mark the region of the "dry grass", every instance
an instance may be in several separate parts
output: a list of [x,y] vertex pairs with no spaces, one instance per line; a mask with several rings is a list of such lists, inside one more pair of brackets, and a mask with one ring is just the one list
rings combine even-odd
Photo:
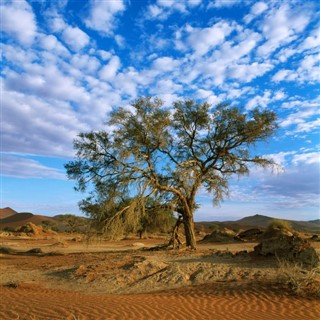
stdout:
[[317,267],[307,269],[300,264],[291,262],[284,260],[280,260],[278,257],[278,263],[279,269],[277,278],[277,282],[286,287],[289,291],[298,296],[305,297],[320,297],[320,268],[319,264]]
[[267,228],[267,231],[276,230],[276,229],[281,230],[285,230],[292,231],[292,229],[291,225],[288,221],[280,219],[272,219]]

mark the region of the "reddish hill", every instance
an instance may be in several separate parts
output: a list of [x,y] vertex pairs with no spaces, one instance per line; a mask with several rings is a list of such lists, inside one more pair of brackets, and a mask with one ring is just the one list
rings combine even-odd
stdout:
[[4,208],[1,208],[0,211],[0,219],[3,219],[14,215],[18,213],[14,210],[8,207]]
[[11,209],[11,210],[16,213],[9,215],[8,215],[4,218],[0,218],[0,228],[3,229],[7,227],[12,228],[16,228],[31,222],[35,224],[40,224],[44,221],[50,221],[54,223],[56,223],[54,219],[50,217],[39,215],[35,215],[31,213],[26,212],[20,213],[18,213]]

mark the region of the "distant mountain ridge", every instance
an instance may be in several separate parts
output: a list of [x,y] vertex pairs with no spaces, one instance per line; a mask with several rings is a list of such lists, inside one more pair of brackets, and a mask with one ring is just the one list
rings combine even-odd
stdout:
[[284,219],[272,217],[256,214],[256,215],[245,217],[238,220],[232,221],[224,221],[200,222],[197,224],[203,224],[207,225],[214,224],[226,227],[232,229],[237,229],[242,228],[246,229],[253,228],[261,228],[263,229],[267,228],[271,221],[277,219],[287,221],[291,226],[294,230],[302,232],[311,232],[320,233],[320,219],[313,220],[307,221],[300,221]]
[[[56,223],[65,215],[61,214],[51,217],[40,215],[35,215],[29,212],[23,212],[19,213],[12,209],[8,207],[0,209],[0,229],[3,229],[7,227],[15,228],[30,222],[37,224],[41,224],[45,221]],[[278,218],[276,218],[257,214],[252,216],[248,216],[234,221],[212,221],[196,222],[195,225],[199,227],[203,226],[208,232],[210,230],[210,226],[214,225],[218,225],[222,227],[226,227],[230,229],[241,229],[260,228],[265,229],[269,225],[271,221]],[[320,219],[313,220],[309,221],[300,221],[281,219],[287,221],[291,225],[294,230],[302,232],[320,233]]]

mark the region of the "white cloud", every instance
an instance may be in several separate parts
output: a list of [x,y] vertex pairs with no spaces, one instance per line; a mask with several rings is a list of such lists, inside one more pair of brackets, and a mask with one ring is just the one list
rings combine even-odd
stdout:
[[228,69],[227,77],[240,80],[243,82],[249,82],[258,77],[263,75],[267,72],[271,70],[274,66],[269,63],[260,63],[254,62],[251,64],[232,64]]
[[194,28],[190,26],[186,26],[184,31],[186,36],[185,49],[191,47],[197,55],[204,55],[206,54],[215,47],[223,42],[227,36],[231,33],[234,28],[233,26],[226,22],[218,22],[210,27],[204,28]]
[[77,54],[73,55],[70,62],[75,68],[80,69],[87,74],[91,74],[97,71],[100,67],[100,62],[96,57],[86,54]]
[[198,89],[196,93],[197,98],[199,98],[205,100],[210,104],[212,105],[216,105],[221,102],[222,102],[222,98],[216,95],[210,90]]
[[202,1],[200,0],[182,0],[178,1],[172,0],[157,0],[156,3],[152,4],[149,5],[145,13],[145,19],[150,20],[166,20],[169,16],[175,12],[179,12],[185,14],[187,14],[189,9],[190,10],[200,5]]
[[313,34],[306,38],[303,42],[300,48],[302,51],[311,49],[315,48],[319,48],[320,44],[320,34],[319,29],[316,29],[313,33]]
[[4,4],[1,0],[1,8],[0,6],[1,14],[1,29],[5,32],[16,37],[17,40],[23,45],[31,45],[35,38],[37,30],[35,18],[31,7],[26,1],[22,0],[20,1],[14,1],[9,4]]
[[320,114],[319,103],[319,99],[309,101],[305,100],[303,101],[297,100],[293,100],[289,102],[283,103],[282,107],[288,109],[294,110],[285,118],[280,121],[279,126],[286,129],[286,134],[290,135],[298,133],[309,132],[318,128],[320,124],[320,120],[316,118]]
[[39,37],[40,46],[45,50],[50,52],[54,52],[59,56],[63,56],[61,57],[67,56],[71,53],[69,51],[54,35],[50,35],[40,34]]
[[34,64],[28,72],[23,73],[19,73],[12,71],[7,71],[7,78],[5,84],[7,89],[19,92],[30,93],[46,99],[47,98],[60,99],[64,101],[79,101],[84,102],[88,100],[88,96],[84,89],[76,84],[75,79],[62,73],[57,67],[53,65],[43,66]]
[[162,57],[155,59],[153,62],[153,69],[160,73],[169,72],[173,70],[179,66],[179,61],[174,59],[170,57]]
[[260,107],[266,108],[269,104],[276,101],[280,101],[286,98],[286,94],[282,91],[279,91],[273,92],[269,90],[264,90],[263,96],[259,95],[258,95],[248,101],[248,102],[245,109],[250,110],[254,108],[259,106]]
[[90,11],[89,18],[85,20],[86,26],[94,30],[98,31],[104,35],[112,35],[113,31],[116,26],[116,16],[125,10],[125,5],[123,0],[113,1],[107,1],[91,0],[90,5]]
[[292,162],[296,165],[303,164],[320,164],[320,153],[318,152],[310,152],[308,153],[296,154],[293,158]]
[[125,38],[123,36],[119,35],[115,35],[115,37],[114,38],[117,44],[120,48],[125,48]]
[[249,14],[244,17],[244,21],[247,23],[249,23],[258,16],[260,15],[267,10],[268,6],[266,3],[262,2],[256,2],[252,7]]
[[160,80],[159,80],[154,88],[149,91],[152,93],[154,93],[158,95],[168,94],[172,94],[178,91],[181,91],[182,87],[181,85],[175,83],[170,79],[162,79]]
[[99,73],[100,78],[104,80],[112,80],[116,75],[121,65],[120,58],[117,56],[113,56],[109,61],[107,65],[103,66]]
[[15,46],[3,44],[1,46],[3,58],[4,58],[11,63],[15,65],[27,65],[31,64],[38,59],[38,57],[37,53],[31,50],[25,50],[19,46]]
[[266,57],[272,54],[276,50],[280,47],[291,42],[296,39],[299,33],[303,31],[309,22],[310,18],[311,12],[307,10],[303,10],[293,9],[288,6],[288,4],[283,4],[278,8],[274,8],[269,12],[265,18],[261,28],[264,35],[267,41],[259,47],[258,54]]
[[66,27],[67,26],[63,19],[55,13],[50,17],[49,21],[49,25],[51,28],[53,32],[62,32]]
[[30,95],[19,93],[4,91],[2,102],[2,111],[3,121],[1,130],[2,142],[2,149],[6,152],[44,155],[67,156],[71,156],[72,152],[71,148],[73,138],[77,135],[79,131],[87,129],[87,125],[79,121],[79,116],[74,112],[69,104],[58,101],[51,100],[50,103]]
[[292,73],[290,70],[282,69],[284,70],[279,70],[272,78],[273,81],[278,82],[282,81],[286,79],[289,79],[289,75],[290,76],[290,80],[295,80],[296,78],[296,76],[294,76],[293,78]]
[[1,172],[4,176],[8,176],[20,178],[24,178],[29,179],[27,178],[46,179],[53,179],[66,180],[66,175],[64,171],[53,168],[43,165],[37,161],[31,159],[23,158],[15,156],[3,154],[2,157],[2,172]]
[[280,70],[272,77],[272,80],[276,82],[285,81],[308,82],[315,83],[319,82],[320,68],[319,63],[320,59],[318,54],[311,54],[303,57],[303,59],[298,63],[300,64],[298,68],[291,70],[286,69]]
[[[309,160],[314,158],[314,155],[310,156],[302,155],[300,160],[296,161],[294,165],[287,167],[284,173],[280,175],[264,177],[261,186],[259,186],[261,195],[269,200],[272,196],[276,197],[272,202],[272,207],[280,209],[285,207],[290,208],[304,208],[311,207],[319,209],[319,196],[320,186],[318,178],[320,174],[319,169],[319,162],[311,161]],[[296,158],[299,158],[299,155],[295,155]],[[307,159],[307,162],[303,161]]]
[[77,27],[73,27],[69,26],[63,31],[62,36],[63,39],[70,48],[75,51],[78,51],[82,49],[86,46],[88,45],[90,40],[88,35],[80,29]]
[[230,7],[241,4],[242,0],[213,0],[212,2],[211,0],[208,6],[208,9],[213,8],[217,8]]

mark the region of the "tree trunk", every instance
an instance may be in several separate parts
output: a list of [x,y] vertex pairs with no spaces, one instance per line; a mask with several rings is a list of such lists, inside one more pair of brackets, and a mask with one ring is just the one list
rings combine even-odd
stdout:
[[172,236],[169,242],[168,246],[172,245],[173,249],[180,248],[180,247],[182,244],[182,243],[179,236],[179,228],[182,223],[183,223],[183,219],[182,215],[179,215],[179,216],[174,227],[172,232]]
[[194,230],[194,226],[193,215],[184,215],[183,220],[184,218],[184,223],[186,242],[186,247],[188,247],[192,249],[196,249],[197,245],[196,243],[196,239]]

